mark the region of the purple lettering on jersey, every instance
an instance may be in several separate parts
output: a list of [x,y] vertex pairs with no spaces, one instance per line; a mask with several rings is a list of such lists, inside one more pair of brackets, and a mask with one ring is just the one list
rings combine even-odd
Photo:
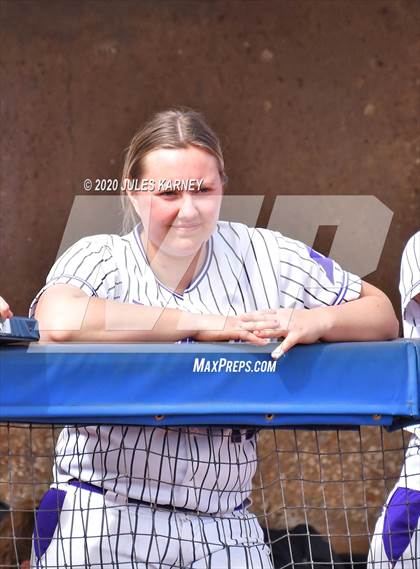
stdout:
[[309,253],[311,258],[318,264],[323,267],[325,271],[328,278],[333,285],[335,283],[334,278],[334,265],[332,259],[324,256],[313,249],[309,247],[307,247]]
[[35,517],[35,526],[33,536],[33,541],[34,551],[38,561],[49,547],[57,525],[66,494],[64,490],[53,488],[48,490],[42,499]]
[[418,522],[420,515],[420,492],[415,490],[399,487],[396,490],[386,508],[382,538],[385,551],[388,558],[394,566],[409,544],[414,531],[416,531]]

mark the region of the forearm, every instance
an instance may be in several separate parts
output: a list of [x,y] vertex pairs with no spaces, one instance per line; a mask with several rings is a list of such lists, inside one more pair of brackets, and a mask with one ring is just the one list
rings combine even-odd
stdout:
[[326,331],[320,339],[331,342],[338,341],[366,341],[395,339],[398,335],[399,329],[398,321],[390,301],[385,295],[381,296],[366,296],[344,304],[317,309],[323,311],[323,315],[326,320]]
[[41,306],[36,315],[39,321],[41,341],[64,342],[116,343],[147,342],[174,342],[188,336],[195,335],[200,327],[200,315],[191,314],[175,309],[143,306],[89,297],[77,297],[56,306],[50,306],[47,311]]
[[[50,342],[128,343],[135,342],[174,342],[187,337],[191,337],[198,341],[208,342],[238,340],[252,342],[258,345],[266,345],[266,340],[260,338],[242,327],[240,321],[234,317],[226,317],[222,315],[196,314],[176,309],[147,306],[89,297],[75,287],[63,284],[58,284],[46,290],[38,302],[35,315],[39,322],[41,341]],[[273,318],[273,311],[262,311],[251,312],[249,316],[259,327],[264,326],[272,327],[276,322]]]

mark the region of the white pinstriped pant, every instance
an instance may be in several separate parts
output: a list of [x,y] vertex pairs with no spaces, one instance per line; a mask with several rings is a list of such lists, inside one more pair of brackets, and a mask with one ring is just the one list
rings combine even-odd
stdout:
[[379,518],[376,523],[374,534],[371,540],[367,565],[367,569],[417,569],[420,565],[420,439],[415,435],[411,440],[406,452],[405,459],[399,479],[389,496]]
[[159,569],[164,568],[213,569],[271,569],[269,549],[264,543],[262,531],[255,516],[245,510],[241,510],[222,516],[198,515],[125,503],[121,496],[108,492],[104,495],[91,492],[68,484],[55,527],[50,527],[51,535],[47,540],[39,514],[34,533],[34,543],[43,546],[38,559],[33,547],[31,567],[39,569],[100,567],[106,569],[117,568]]

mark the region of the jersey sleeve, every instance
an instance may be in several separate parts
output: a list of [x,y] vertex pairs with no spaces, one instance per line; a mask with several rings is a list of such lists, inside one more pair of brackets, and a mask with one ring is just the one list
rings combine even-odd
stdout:
[[418,328],[417,332],[420,332],[420,305],[414,299],[420,292],[420,231],[410,238],[403,252],[401,262],[400,281],[399,290],[400,288],[402,313],[404,328],[404,335],[407,336],[407,331],[411,327]]
[[276,232],[276,236],[279,255],[279,295],[284,306],[293,306],[297,308],[312,308],[337,305],[360,298],[362,281],[360,277],[343,269],[336,261],[319,253],[301,242],[287,238]]
[[32,302],[29,311],[30,317],[34,314],[36,306],[42,294],[49,288],[57,284],[66,284],[77,287],[89,296],[94,297],[117,300],[120,282],[119,271],[113,253],[112,236],[104,235],[98,235],[81,239],[64,252],[56,261],[48,274],[45,285],[38,293]]

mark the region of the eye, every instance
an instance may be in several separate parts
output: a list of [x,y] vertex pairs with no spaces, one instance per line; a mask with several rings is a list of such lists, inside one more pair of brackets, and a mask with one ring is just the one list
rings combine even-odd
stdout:
[[200,194],[201,193],[207,193],[211,191],[211,188],[207,187],[202,187],[198,190]]
[[174,190],[167,190],[159,192],[159,195],[162,196],[169,197],[176,196],[178,192],[177,192]]

